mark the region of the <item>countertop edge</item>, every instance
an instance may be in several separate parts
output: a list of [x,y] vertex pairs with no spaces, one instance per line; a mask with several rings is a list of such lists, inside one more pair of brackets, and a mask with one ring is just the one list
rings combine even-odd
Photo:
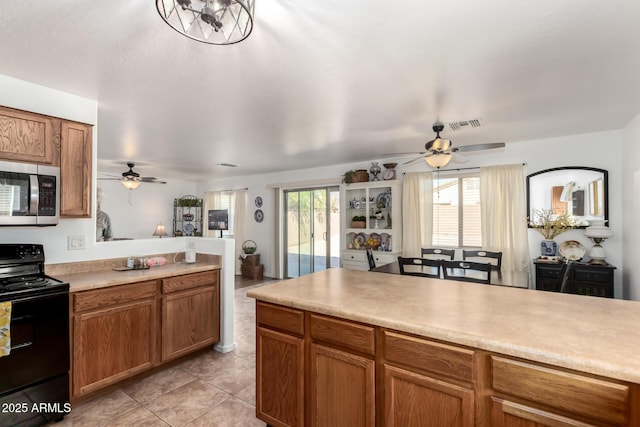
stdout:
[[163,266],[152,267],[144,270],[116,271],[110,270],[100,270],[89,272],[65,274],[55,276],[55,279],[70,283],[69,293],[72,293],[109,287],[150,280],[155,280],[175,276],[221,269],[221,264],[212,264],[196,263],[194,264],[167,264]]

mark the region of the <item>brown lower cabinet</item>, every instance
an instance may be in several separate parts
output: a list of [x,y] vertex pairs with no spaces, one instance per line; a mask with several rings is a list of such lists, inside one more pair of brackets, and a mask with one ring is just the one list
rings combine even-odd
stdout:
[[531,427],[640,426],[640,385],[520,359],[369,325],[258,301],[256,314],[257,330],[257,383],[256,402],[257,416],[272,426],[442,426]]
[[71,366],[72,398],[80,397],[140,373],[164,362],[217,342],[220,338],[219,270],[177,276],[160,280],[152,280],[72,293],[71,297],[72,317],[72,362]]

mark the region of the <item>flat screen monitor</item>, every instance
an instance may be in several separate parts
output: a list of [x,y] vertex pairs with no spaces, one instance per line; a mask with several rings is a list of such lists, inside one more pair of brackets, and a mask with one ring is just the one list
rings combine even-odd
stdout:
[[208,230],[228,230],[228,210],[224,209],[225,210],[208,210]]

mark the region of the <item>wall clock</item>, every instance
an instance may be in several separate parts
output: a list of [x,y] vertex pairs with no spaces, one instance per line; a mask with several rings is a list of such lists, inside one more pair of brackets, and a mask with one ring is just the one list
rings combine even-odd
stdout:
[[259,208],[261,208],[263,204],[263,202],[262,197],[258,196],[255,199],[255,206]]
[[261,209],[257,209],[254,214],[254,218],[256,222],[260,223],[262,222],[264,218],[264,214],[262,210]]

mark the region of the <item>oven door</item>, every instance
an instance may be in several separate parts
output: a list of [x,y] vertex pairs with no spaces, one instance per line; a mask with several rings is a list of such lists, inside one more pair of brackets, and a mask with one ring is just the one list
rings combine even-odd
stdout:
[[25,296],[12,300],[12,308],[10,328],[11,346],[10,354],[0,358],[0,370],[2,377],[0,384],[0,396],[24,389],[34,384],[62,375],[68,374],[70,365],[69,348],[69,299],[68,292],[59,292],[55,293]]

